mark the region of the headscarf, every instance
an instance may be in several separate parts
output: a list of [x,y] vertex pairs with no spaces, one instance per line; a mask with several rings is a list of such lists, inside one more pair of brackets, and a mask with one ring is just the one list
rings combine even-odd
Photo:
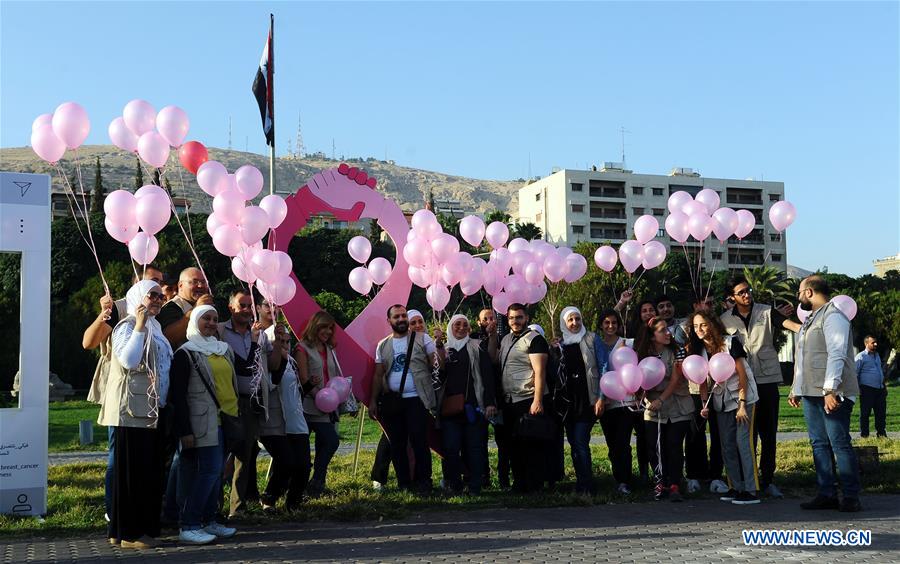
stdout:
[[[127,313],[135,317],[137,308],[142,305],[143,299],[154,287],[159,287],[159,284],[151,280],[143,280],[138,282],[129,289],[126,295]],[[145,326],[152,337],[162,337],[162,331],[161,326],[154,316],[146,316]]]
[[566,322],[569,316],[576,313],[581,317],[581,313],[579,309],[573,306],[570,306],[563,309],[560,315],[560,326],[562,338],[562,345],[569,345],[579,343],[587,333],[583,323],[582,324],[580,330],[576,333],[571,332],[568,328]]
[[455,314],[450,320],[447,326],[446,338],[447,340],[447,346],[458,351],[462,350],[466,346],[470,339],[469,335],[467,335],[461,339],[457,339],[453,334],[452,327],[456,321],[463,319],[468,321],[468,319],[465,315],[459,314]]
[[415,309],[411,309],[407,311],[408,321],[411,321],[413,318],[418,317],[423,319],[424,322],[424,317],[422,313],[419,311]]
[[207,355],[217,355],[224,356],[227,352],[229,345],[225,342],[221,341],[214,337],[207,337],[202,335],[198,325],[200,318],[210,311],[217,311],[212,305],[203,305],[195,308],[191,311],[186,334],[187,338],[187,342],[180,347],[188,351],[192,351]]
[[527,328],[534,331],[538,333],[542,336],[546,336],[543,328],[538,324],[532,324],[527,327]]

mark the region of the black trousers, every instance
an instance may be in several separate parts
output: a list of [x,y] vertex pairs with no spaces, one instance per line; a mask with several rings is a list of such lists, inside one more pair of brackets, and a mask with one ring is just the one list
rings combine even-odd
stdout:
[[144,536],[155,537],[160,536],[160,515],[162,504],[162,482],[163,466],[161,442],[158,431],[154,429],[123,427],[115,427],[115,438],[114,469],[111,511],[108,526],[108,537],[123,540],[134,541]]
[[497,465],[498,483],[501,488],[506,488],[510,486],[511,459],[512,445],[512,421],[507,421],[504,414],[504,419],[503,424],[498,425],[494,425],[494,437],[497,448],[498,461]]
[[647,477],[652,474],[652,469],[650,466],[644,419],[644,410],[629,411],[632,418],[632,426],[635,436],[635,450],[638,463],[638,472],[642,479],[646,480]]
[[[419,488],[431,488],[431,454],[427,443],[428,421],[429,415],[421,401],[418,397],[402,398],[403,409],[397,414],[385,416],[383,421],[391,447],[391,458],[400,488],[408,488],[412,486]],[[414,473],[411,477],[407,449],[407,444],[411,447],[414,459]]]
[[[646,437],[647,438],[649,459],[654,470],[654,478],[657,485],[669,486],[674,485],[680,486],[682,479],[682,469],[684,461],[683,447],[685,438],[691,425],[690,421],[673,422],[660,424],[652,421],[645,421]],[[657,451],[657,441],[659,441],[659,448]]]
[[[528,412],[533,401],[532,398],[505,405],[503,414],[505,425],[511,426],[512,432],[510,458],[513,477],[513,490],[523,493],[537,491],[541,489],[545,480],[548,467],[548,460],[555,459],[552,446],[546,441],[518,436],[517,430],[519,419]],[[550,406],[551,402],[548,396],[544,402],[544,406]]]
[[632,461],[631,438],[634,422],[633,413],[627,407],[619,407],[605,410],[600,418],[600,423],[609,451],[609,457],[615,482],[621,484],[632,484]]
[[370,477],[372,481],[376,481],[382,484],[386,484],[388,480],[390,464],[391,464],[391,444],[386,434],[383,432],[376,449],[375,459],[371,470]]
[[[760,453],[759,473],[760,488],[762,492],[773,482],[776,462],[777,434],[780,396],[777,382],[767,384],[757,384],[759,399],[756,405],[754,435],[754,449]],[[758,441],[762,443],[761,447],[757,446]]]
[[309,434],[288,434],[283,436],[264,436],[260,438],[267,451],[272,457],[272,461],[268,481],[262,499],[269,505],[274,505],[278,498],[287,493],[285,504],[286,510],[295,509],[302,501],[303,494],[309,481],[311,466]]
[[717,422],[715,417],[710,417],[709,421],[710,431],[710,441],[709,450],[707,456],[706,427],[708,421],[701,416],[702,402],[699,394],[692,394],[692,399],[694,403],[694,413],[685,443],[686,473],[687,478],[701,481],[721,479],[723,471],[723,462]]
[[860,384],[860,433],[863,438],[869,436],[869,422],[870,412],[874,410],[875,428],[877,436],[886,436],[886,411],[887,387],[877,388]]

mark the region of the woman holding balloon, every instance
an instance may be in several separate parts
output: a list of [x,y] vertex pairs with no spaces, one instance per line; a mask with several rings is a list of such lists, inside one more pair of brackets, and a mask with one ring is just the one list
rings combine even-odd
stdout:
[[313,468],[313,475],[307,487],[307,492],[310,497],[318,497],[324,491],[328,466],[339,446],[339,439],[337,429],[338,414],[337,409],[339,402],[336,394],[328,386],[330,379],[340,376],[335,350],[335,319],[325,311],[318,311],[310,319],[294,352],[294,358],[299,369],[300,382],[304,389],[303,407],[304,415],[310,432],[315,434],[315,458]]
[[[755,451],[753,443],[753,424],[755,405],[758,399],[757,389],[746,359],[747,355],[739,339],[735,336],[725,335],[724,327],[717,318],[704,312],[693,313],[689,331],[688,351],[708,360],[708,372],[714,383],[710,400],[718,423],[723,458],[732,488],[719,499],[740,505],[759,504]],[[710,409],[707,403],[700,413],[705,418],[709,417]]]

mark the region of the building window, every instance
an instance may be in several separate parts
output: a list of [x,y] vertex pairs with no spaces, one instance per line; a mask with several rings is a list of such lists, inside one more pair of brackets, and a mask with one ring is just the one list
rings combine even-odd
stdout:
[[779,194],[769,194],[769,201],[772,202],[777,202],[781,200],[781,195]]
[[780,242],[781,240],[781,234],[777,233],[772,233],[774,234],[770,234],[770,240],[773,242]]
[[652,190],[652,194],[655,196],[662,196],[664,191],[663,188],[653,188]]
[[652,212],[653,216],[662,217],[664,214],[664,209],[660,208],[653,208]]
[[581,183],[571,183],[571,188],[573,192],[582,192],[583,190],[583,184]]
[[632,208],[633,214],[638,216],[644,214],[644,209],[646,208],[640,207],[634,207]]
[[572,204],[571,207],[573,213],[583,213],[584,211],[584,204]]
[[644,191],[644,187],[634,186],[632,189],[633,195],[643,195]]
[[667,234],[666,233],[664,229],[659,229],[657,233],[657,237],[663,237]]
[[772,254],[771,257],[773,262],[781,262],[783,258],[781,254]]
[[540,223],[542,220],[542,214],[543,213],[539,212],[535,215],[535,219],[536,223]]
[[541,197],[541,195],[542,194],[538,193],[536,194],[535,195],[535,201],[540,201]]
[[712,252],[712,259],[715,260],[721,260],[723,256],[723,253],[721,252]]
[[574,225],[573,224],[572,229],[573,234],[583,234],[584,232],[584,226],[582,225]]

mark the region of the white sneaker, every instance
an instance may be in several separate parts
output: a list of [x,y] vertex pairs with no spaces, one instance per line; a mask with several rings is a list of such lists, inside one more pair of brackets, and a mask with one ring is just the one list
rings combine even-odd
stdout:
[[194,530],[181,530],[179,536],[179,541],[190,544],[203,545],[213,542],[216,538],[216,536],[205,532],[201,529]]
[[236,529],[219,524],[217,522],[213,521],[203,528],[203,531],[216,537],[223,538],[230,538],[236,534]]
[[377,493],[378,492],[382,491],[384,486],[381,482],[377,481],[373,481],[372,483],[373,491],[374,489]]
[[701,488],[699,481],[695,479],[690,479],[687,483],[687,493],[691,494],[699,492]]
[[774,483],[768,485],[764,493],[770,497],[780,499],[784,497],[783,493],[780,490]]
[[711,480],[709,491],[712,493],[717,494],[727,493],[729,490],[729,486],[721,480]]
[[110,519],[108,513],[105,513],[104,516],[106,522],[110,522]]
[[630,489],[627,484],[621,482],[618,486],[617,490],[619,494],[625,495],[629,495],[632,493]]

